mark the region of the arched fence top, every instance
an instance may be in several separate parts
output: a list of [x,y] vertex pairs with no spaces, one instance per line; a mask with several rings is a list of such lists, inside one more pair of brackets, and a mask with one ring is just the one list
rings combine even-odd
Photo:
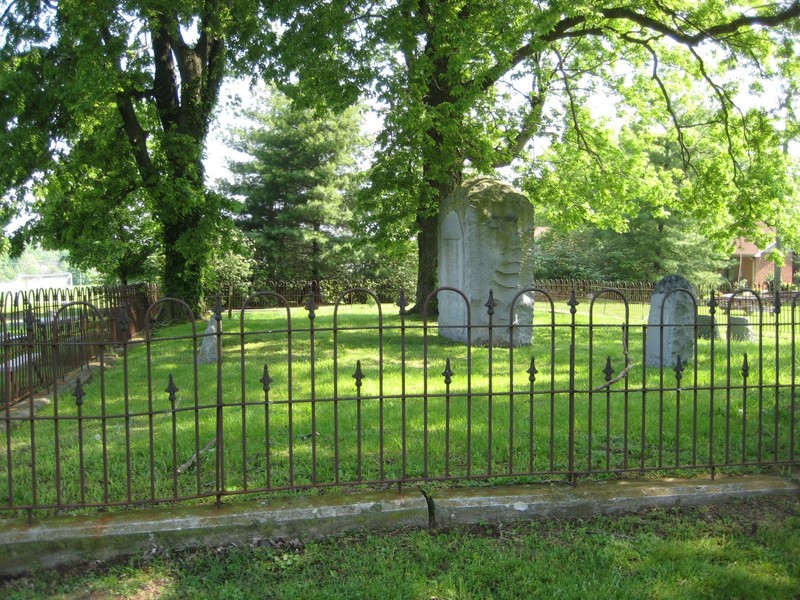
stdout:
[[361,294],[365,295],[373,300],[377,308],[377,315],[379,324],[383,325],[383,317],[380,299],[376,293],[364,287],[356,287],[352,288],[349,288],[341,292],[334,302],[334,313],[333,317],[334,329],[336,329],[338,322],[340,308],[344,303],[345,298],[352,294]]

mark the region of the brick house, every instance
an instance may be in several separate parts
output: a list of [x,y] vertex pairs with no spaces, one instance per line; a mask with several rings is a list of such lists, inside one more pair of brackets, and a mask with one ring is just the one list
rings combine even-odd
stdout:
[[[772,280],[776,264],[768,259],[769,253],[776,247],[774,242],[763,249],[758,248],[755,244],[743,238],[739,238],[736,242],[735,249],[732,255],[733,265],[727,270],[726,277],[730,282],[747,281],[750,288],[757,289],[762,288],[765,282]],[[785,284],[792,283],[796,269],[794,252],[788,251],[785,261],[781,269],[781,282]]]

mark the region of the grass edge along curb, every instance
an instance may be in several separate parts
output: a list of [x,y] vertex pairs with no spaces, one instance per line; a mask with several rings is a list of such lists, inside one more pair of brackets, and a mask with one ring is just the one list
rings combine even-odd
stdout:
[[736,499],[782,495],[800,495],[800,483],[797,479],[770,475],[692,479],[585,481],[574,487],[567,485],[540,485],[452,489],[422,493],[412,489],[402,494],[392,491],[290,498],[213,506],[144,509],[87,517],[57,517],[28,525],[0,523],[0,536],[5,542],[0,548],[0,576],[13,576],[86,562],[105,561],[151,552],[254,543],[264,540],[298,538],[302,540],[318,539],[356,531],[388,531],[409,528],[426,528],[432,526],[431,511],[435,509],[435,527],[445,527],[549,518],[580,517],[629,513],[653,507],[683,507],[723,503]]

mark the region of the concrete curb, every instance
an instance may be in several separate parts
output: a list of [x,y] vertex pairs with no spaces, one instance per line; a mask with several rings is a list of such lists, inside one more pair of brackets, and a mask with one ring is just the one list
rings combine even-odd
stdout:
[[48,568],[93,561],[104,561],[126,556],[156,554],[163,549],[181,550],[209,546],[258,543],[267,540],[320,538],[348,532],[385,529],[420,528],[428,526],[428,506],[423,496],[417,493],[373,492],[353,495],[283,498],[261,503],[246,502],[221,506],[168,507],[120,512],[88,517],[56,517],[39,523],[0,525],[0,576],[19,575],[38,568]]
[[601,482],[581,482],[576,488],[563,484],[449,489],[423,493],[369,492],[346,495],[281,498],[262,503],[248,502],[211,506],[165,507],[117,512],[91,517],[57,517],[28,525],[17,522],[0,524],[0,576],[18,575],[41,569],[138,555],[157,554],[163,550],[178,550],[202,547],[263,543],[272,540],[310,540],[349,532],[456,526],[549,518],[582,517],[633,512],[652,507],[680,507],[727,502],[736,499],[782,495],[800,495],[800,483],[797,479],[774,476],[740,476],[714,479],[628,480]]
[[586,518],[594,516],[628,513],[656,507],[684,507],[724,503],[732,500],[774,495],[800,495],[800,483],[782,476],[754,476],[720,477],[709,479],[620,480],[602,482],[592,481],[582,482],[575,488],[562,484],[543,487],[525,486],[448,490],[436,493],[434,500],[435,513],[433,518],[437,527],[450,527],[488,522],[492,523],[549,518]]

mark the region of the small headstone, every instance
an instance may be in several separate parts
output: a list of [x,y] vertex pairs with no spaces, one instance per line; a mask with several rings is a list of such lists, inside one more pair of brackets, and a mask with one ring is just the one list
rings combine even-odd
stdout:
[[698,338],[709,339],[713,338],[720,339],[719,325],[715,320],[713,330],[712,329],[712,319],[710,315],[697,315],[697,334]]
[[198,358],[199,364],[212,364],[218,362],[216,332],[217,334],[216,317],[212,316],[202,338],[201,346]]
[[750,323],[749,318],[745,316],[728,316],[727,333],[727,338],[731,340],[746,341],[752,341],[754,337]]
[[652,294],[648,321],[646,345],[646,362],[648,366],[663,368],[675,368],[679,355],[684,365],[692,359],[694,346],[696,307],[691,284],[683,277],[676,275],[669,275],[657,283]]
[[[467,299],[452,291],[439,293],[439,335],[464,343],[469,341],[474,345],[487,345],[490,340],[488,326],[490,289],[493,294],[492,345],[499,346],[530,344],[532,329],[532,297],[523,296],[510,308],[518,291],[533,286],[533,264],[532,260],[534,221],[533,208],[528,198],[508,184],[489,178],[478,178],[465,183],[446,199],[440,209],[438,271],[438,287],[452,287],[462,292]],[[466,326],[468,310],[473,328],[469,337]],[[513,325],[513,339],[508,328]]]

